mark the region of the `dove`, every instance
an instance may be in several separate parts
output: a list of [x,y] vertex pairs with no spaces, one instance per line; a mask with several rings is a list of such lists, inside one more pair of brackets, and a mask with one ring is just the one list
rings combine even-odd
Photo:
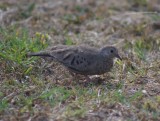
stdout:
[[89,46],[83,45],[69,45],[71,46],[65,45],[59,45],[51,47],[50,47],[47,49],[39,52],[33,53],[29,53],[28,56],[36,56],[45,57],[49,57],[53,58],[53,60],[58,62],[64,66],[70,71],[76,74],[80,74],[85,76],[87,80],[89,79],[90,81],[89,75],[98,75],[103,74],[110,71],[113,66],[113,59],[116,58],[122,60],[118,53],[118,50],[113,46],[105,46],[101,48],[97,48]]

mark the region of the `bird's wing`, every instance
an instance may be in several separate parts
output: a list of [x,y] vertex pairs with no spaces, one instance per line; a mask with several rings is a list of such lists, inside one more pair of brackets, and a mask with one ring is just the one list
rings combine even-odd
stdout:
[[90,71],[91,67],[93,66],[96,61],[96,57],[98,53],[98,50],[94,48],[90,48],[85,46],[67,46],[69,47],[53,50],[54,51],[50,51],[50,55],[57,59],[57,61],[58,61],[64,65],[68,68],[76,72],[83,73],[88,72],[86,71]]

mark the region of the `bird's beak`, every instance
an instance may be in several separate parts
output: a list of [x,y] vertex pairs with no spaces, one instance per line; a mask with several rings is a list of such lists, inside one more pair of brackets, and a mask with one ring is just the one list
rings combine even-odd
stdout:
[[119,55],[118,53],[116,56],[116,57],[122,61],[122,59]]

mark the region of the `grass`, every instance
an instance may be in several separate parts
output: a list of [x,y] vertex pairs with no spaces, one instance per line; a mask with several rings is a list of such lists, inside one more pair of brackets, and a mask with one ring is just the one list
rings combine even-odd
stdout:
[[0,41],[0,51],[1,49],[0,56],[1,62],[4,66],[5,70],[6,73],[10,73],[17,70],[20,71],[16,73],[19,73],[22,77],[22,75],[26,75],[25,76],[31,72],[32,68],[30,65],[31,64],[33,64],[35,60],[35,58],[27,58],[26,54],[30,51],[35,52],[45,48],[48,45],[46,41],[47,41],[47,36],[45,35],[37,34],[36,33],[35,38],[28,38],[28,33],[26,30],[22,30],[22,33],[21,30],[14,31],[13,29],[7,31],[2,29],[1,31],[1,35],[3,39],[3,41]]
[[[10,99],[17,95],[19,99],[19,100],[15,102],[19,105],[30,105],[31,101],[32,101],[32,97],[30,97],[26,100],[23,99],[25,99],[24,95],[22,95],[26,92],[24,90],[28,88],[30,85],[28,81],[30,79],[29,77],[31,73],[33,74],[36,69],[31,65],[35,64],[35,63],[37,59],[35,58],[27,58],[26,54],[31,51],[33,52],[38,51],[47,47],[48,45],[47,35],[45,35],[38,33],[32,38],[28,38],[28,32],[25,30],[19,30],[15,31],[14,28],[11,28],[7,30],[5,29],[1,29],[0,32],[1,41],[0,42],[0,51],[1,49],[0,55],[1,75],[1,107],[1,112],[7,108],[5,107],[8,107]],[[32,82],[32,83],[40,85],[40,82],[37,83],[33,81],[33,80],[37,80],[35,75],[32,80]],[[38,75],[38,74],[39,73],[35,74]]]
[[[106,119],[111,116],[116,116],[128,120],[159,120],[160,113],[159,108],[160,102],[160,98],[158,94],[159,90],[159,60],[151,56],[150,53],[154,51],[159,51],[159,37],[149,37],[145,35],[145,27],[141,24],[139,27],[131,26],[128,31],[134,33],[137,38],[132,42],[128,40],[122,49],[128,57],[124,57],[122,61],[116,61],[115,65],[111,72],[103,76],[105,77],[101,83],[94,83],[94,81],[88,84],[80,81],[84,79],[76,77],[76,79],[70,78],[69,74],[63,69],[64,74],[61,70],[56,68],[60,65],[56,64],[52,67],[53,71],[49,76],[43,71],[48,69],[43,67],[44,60],[34,57],[29,58],[25,55],[30,52],[36,52],[47,48],[50,43],[47,34],[36,32],[33,37],[30,37],[27,30],[19,29],[15,27],[4,29],[1,28],[0,33],[0,75],[0,119],[7,118],[9,121],[14,119],[19,120],[25,119],[27,116],[33,119],[38,116],[47,119],[49,116],[51,119],[64,120],[81,120],[100,117],[100,119]],[[67,45],[73,45],[73,40],[66,36],[65,43]],[[77,10],[83,13],[83,9],[78,7]],[[56,77],[63,76],[63,80]]]

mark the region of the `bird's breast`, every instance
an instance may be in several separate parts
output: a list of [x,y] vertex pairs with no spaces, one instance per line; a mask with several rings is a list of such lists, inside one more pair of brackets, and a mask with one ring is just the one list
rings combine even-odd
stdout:
[[106,72],[110,71],[113,66],[113,61],[111,60],[104,60],[102,61],[97,63],[97,68],[96,66],[97,74],[102,74]]

